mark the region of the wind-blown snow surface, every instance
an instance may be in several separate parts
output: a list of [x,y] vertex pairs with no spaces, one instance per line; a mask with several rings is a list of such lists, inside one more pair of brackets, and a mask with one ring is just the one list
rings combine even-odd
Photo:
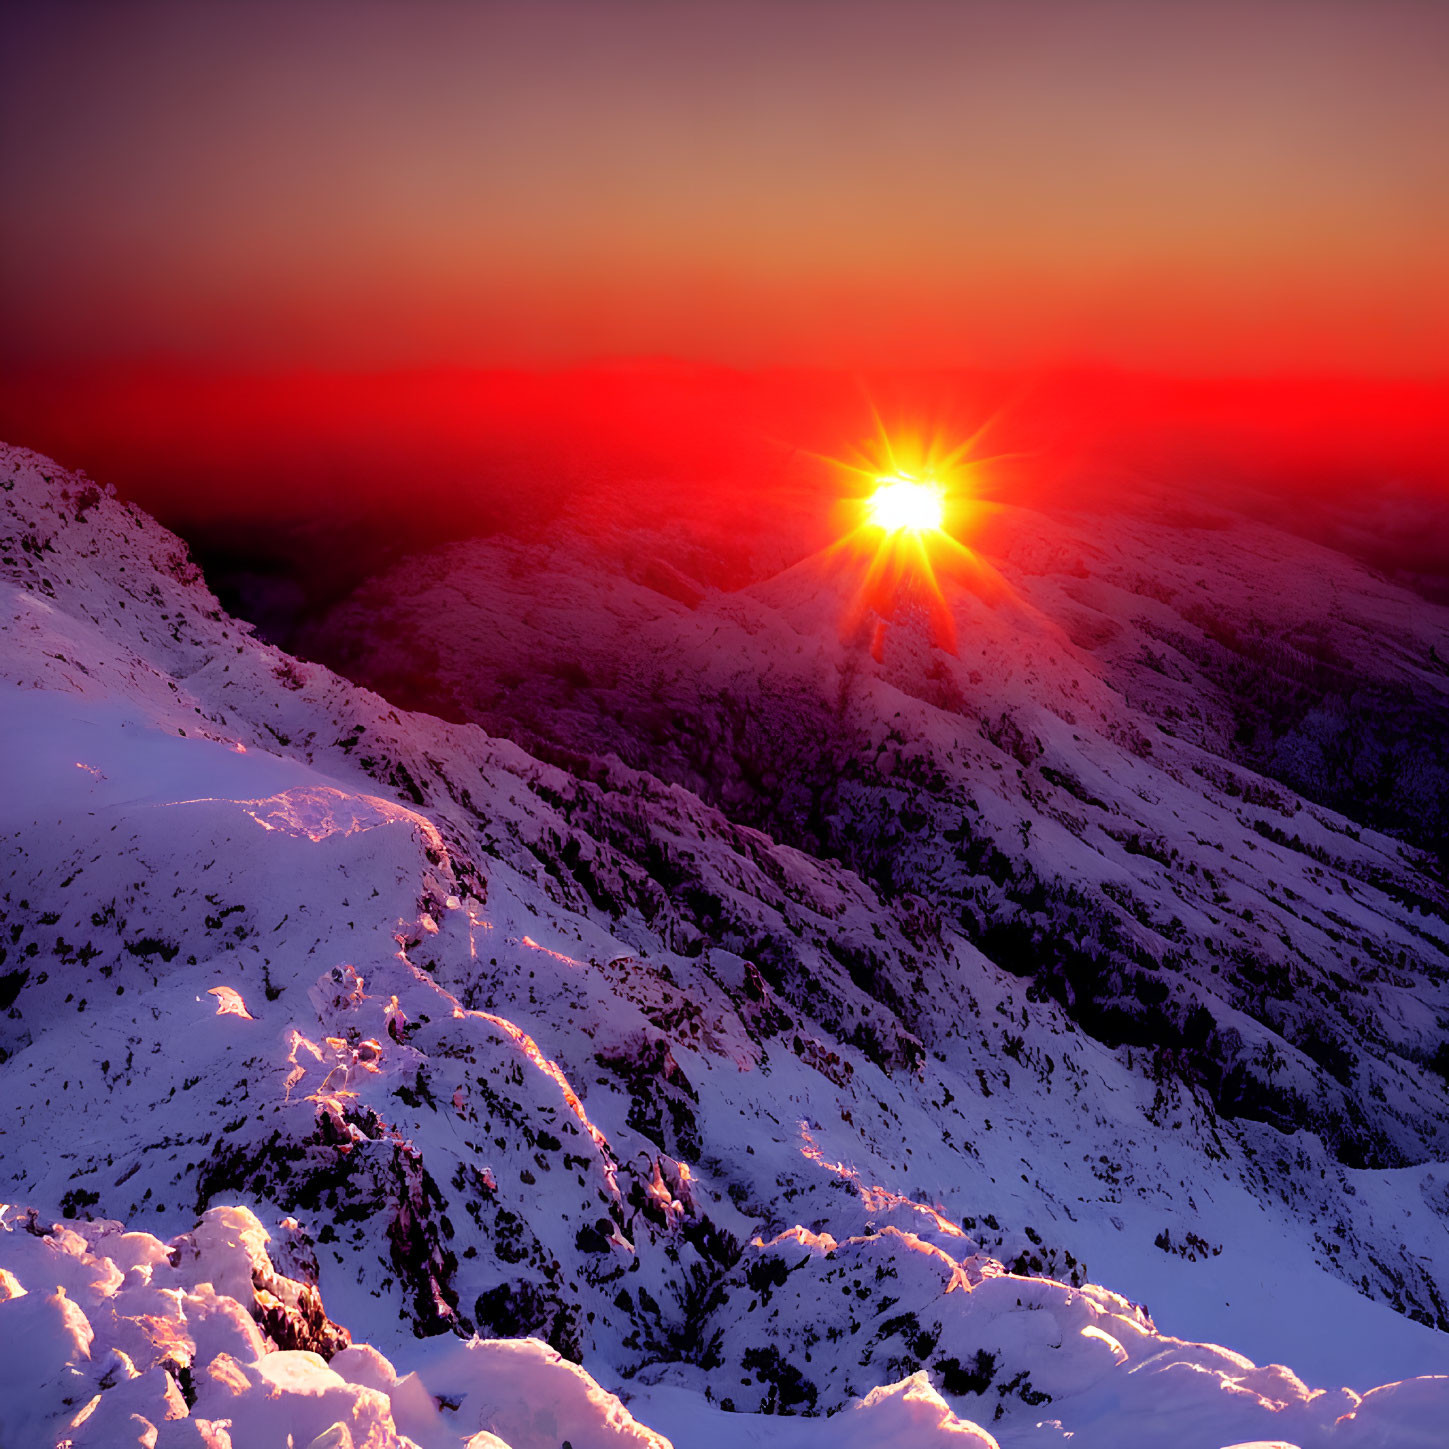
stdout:
[[[886,899],[857,873],[737,824],[696,795],[612,760],[550,766],[469,726],[413,714],[260,643],[218,608],[175,537],[33,453],[0,453],[0,718],[2,1190],[11,1202],[0,1233],[0,1443],[309,1444],[654,1444],[1034,1444],[1439,1444],[1449,1395],[1447,1338],[1388,1305],[1432,1317],[1448,1266],[1440,1086],[1401,1049],[1375,1078],[1388,1101],[1360,1136],[1394,1144],[1396,1163],[1349,1166],[1312,1132],[1221,1116],[1205,1086],[1154,1053],[1102,1044],[1028,978],[999,968],[921,897]],[[1428,1049],[1442,1005],[1442,921],[1366,884],[1336,907],[1363,937],[1408,943],[1373,989],[1393,1042]],[[1105,756],[1088,784],[1118,797],[1164,784]],[[1315,806],[1348,859],[1395,868],[1397,843],[1365,831],[1350,847]],[[1302,914],[1324,919],[1285,849],[1258,835]],[[1225,820],[1219,796],[1184,788],[1166,804]],[[1177,1331],[1293,1363],[1293,1372],[1169,1335]],[[1244,872],[1222,864],[1219,889],[1236,903]],[[1087,1267],[1156,1312],[1087,1282]]]

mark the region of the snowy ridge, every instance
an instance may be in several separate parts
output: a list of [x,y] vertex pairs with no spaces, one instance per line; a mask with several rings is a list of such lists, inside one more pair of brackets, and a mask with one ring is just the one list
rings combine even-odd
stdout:
[[[575,759],[617,755],[695,788],[735,817],[859,872],[909,939],[903,952],[835,944],[855,981],[933,1051],[945,1052],[982,977],[942,975],[943,943],[955,935],[1028,984],[1022,1026],[1048,1001],[1097,1040],[1124,1047],[1154,1085],[1153,1126],[1180,1128],[1210,1158],[1224,1150],[1224,1125],[1250,1149],[1240,1175],[1301,1220],[1324,1266],[1424,1321],[1446,1328],[1438,1177],[1425,1179],[1429,1219],[1376,1229],[1340,1171],[1443,1161],[1449,1124],[1449,897],[1442,874],[1449,777],[1438,742],[1449,728],[1449,611],[1425,604],[1332,552],[1217,511],[1169,518],[1010,516],[995,540],[1004,578],[994,591],[954,590],[958,654],[932,649],[908,621],[888,631],[880,660],[839,629],[855,585],[850,571],[811,560],[748,588],[680,603],[637,581],[645,571],[580,536],[532,551],[505,539],[452,544],[371,582],[311,635],[311,645],[352,673]],[[1050,1076],[1059,1062],[1054,1042],[1007,1030],[999,1046],[1024,1069]],[[814,962],[799,968],[786,952],[783,990],[813,1003]],[[1373,828],[1392,819],[1402,838]]]
[[[0,671],[7,742],[0,793],[3,1195],[40,1215],[7,1214],[0,1340],[51,1345],[4,1435],[67,1434],[77,1414],[150,1442],[206,1443],[200,1423],[259,1414],[256,1443],[358,1443],[569,1442],[820,1443],[1125,1443],[1422,1443],[1449,1411],[1445,1379],[1418,1379],[1359,1397],[1377,1381],[1449,1368],[1444,1335],[1350,1289],[1361,1265],[1417,1308],[1444,1273],[1447,1170],[1417,1147],[1415,1165],[1343,1163],[1312,1134],[1221,1117],[1200,1084],[1096,1039],[926,906],[885,899],[863,875],[731,820],[718,806],[613,759],[547,764],[475,728],[413,714],[263,644],[219,609],[175,539],[147,518],[31,453],[0,457]],[[228,1299],[231,1371],[198,1337],[186,1365],[126,1344],[128,1275],[170,1289],[188,1326],[204,1283]],[[1160,1332],[1143,1309],[1086,1282],[1087,1270],[1150,1302],[1163,1328],[1279,1346],[1309,1382],[1351,1382],[1354,1390],[1312,1391],[1290,1373]],[[165,1244],[210,1225],[248,1244],[253,1299],[226,1252],[182,1282]],[[1388,1063],[1404,1144],[1439,1142],[1405,1069]],[[1267,1153],[1299,1156],[1293,1200],[1263,1189]],[[261,1293],[311,1319],[303,1344]],[[337,1348],[336,1323],[378,1352]],[[400,1394],[435,1416],[399,1416]],[[504,1379],[524,1405],[499,1407]]]

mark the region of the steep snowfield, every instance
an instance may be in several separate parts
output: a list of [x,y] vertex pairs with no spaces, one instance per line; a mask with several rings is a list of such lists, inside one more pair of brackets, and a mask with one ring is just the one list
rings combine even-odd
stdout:
[[[1449,1417],[1449,1380],[1449,1339],[1388,1305],[1434,1318],[1433,1285],[1449,1277],[1449,1177],[1433,1108],[1444,1092],[1411,1058],[1386,1052],[1372,1130],[1399,1158],[1350,1166],[1313,1132],[1220,1113],[1208,1088],[1161,1053],[1102,1043],[1027,974],[1001,969],[922,893],[887,897],[862,874],[734,821],[687,789],[598,756],[551,766],[472,727],[405,713],[319,667],[290,660],[221,612],[173,536],[87,482],[19,449],[0,452],[0,834],[1,1190],[11,1202],[0,1240],[1,1443],[309,1444],[648,1444],[667,1434],[679,1445],[1174,1443],[1431,1444]],[[1369,984],[1394,1042],[1431,1039],[1444,981],[1428,949]],[[1338,908],[1368,940],[1441,941],[1444,922],[1363,885]],[[1221,868],[1228,894],[1292,880],[1297,912],[1318,923],[1323,881],[1256,832],[1265,860]],[[1135,864],[1094,839],[1095,872],[1036,804],[1029,856],[1110,881]],[[1177,777],[1129,751],[1098,760],[1118,799]],[[1183,779],[1166,808],[1193,806],[1230,843],[1234,806]],[[1395,840],[1363,831],[1345,858],[1403,872]],[[715,668],[772,603],[741,597]],[[1027,791],[979,798],[1006,835]],[[1110,684],[1094,676],[1076,707],[1115,709]],[[1308,1057],[1280,1070],[1305,1095],[1319,1089]],[[865,680],[872,699],[911,700],[884,677]],[[1259,1020],[1224,998],[1246,1038]]]
[[[1148,1136],[1091,1158],[1114,1182],[1155,1196],[1162,1133],[1178,1131],[1210,1180],[1221,1152],[1236,1158],[1230,1176],[1286,1212],[1323,1267],[1424,1321],[1446,1329],[1442,1177],[1416,1167],[1445,1159],[1449,1126],[1449,904],[1441,857],[1449,805],[1449,613],[1392,587],[1340,555],[1217,511],[1168,518],[1007,516],[993,539],[1004,575],[992,589],[951,588],[959,651],[932,649],[909,617],[888,629],[878,661],[868,652],[869,632],[841,634],[856,583],[847,561],[813,559],[743,590],[663,597],[647,583],[637,537],[604,549],[577,536],[534,550],[504,539],[453,544],[373,582],[311,634],[311,645],[358,677],[467,716],[566,761],[609,754],[678,781],[775,838],[857,870],[909,940],[905,953],[832,948],[853,979],[933,1052],[952,1060],[962,1003],[978,1003],[994,972],[950,970],[951,946],[965,940],[1027,986],[1006,1004],[997,1060],[1015,1058],[1013,1106],[1027,1071],[1059,1093],[1057,1031],[1064,1015],[1151,1082]],[[1087,1261],[1158,1305],[1162,1291],[1131,1233],[1092,1243]],[[1222,1239],[1188,1175],[1172,1194],[1170,1241]],[[813,964],[798,965],[787,948],[775,971],[793,1002],[812,1002]],[[1193,1333],[1225,1333],[1224,1300],[1203,1296],[1194,1306]],[[1390,1216],[1407,1174],[1428,1211]],[[1084,1081],[1111,1081],[1113,1068],[1091,1065]]]

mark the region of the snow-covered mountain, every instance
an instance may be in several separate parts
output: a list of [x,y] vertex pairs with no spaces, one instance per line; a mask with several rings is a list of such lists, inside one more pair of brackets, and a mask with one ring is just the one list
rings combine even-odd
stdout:
[[[1437,1444],[1448,1414],[1449,1325],[1445,894],[1430,847],[1443,822],[1446,617],[1326,551],[1223,517],[1093,527],[1034,519],[1004,554],[1009,591],[955,594],[959,654],[935,651],[907,619],[888,633],[879,662],[837,626],[848,582],[809,563],[728,593],[670,563],[581,545],[460,544],[375,583],[320,630],[315,644],[360,677],[532,744],[416,713],[265,644],[220,609],[178,539],[93,484],[20,449],[0,452],[0,716],[3,1188],[0,1444],[493,1444],[887,1444]],[[1327,705],[1349,679],[1378,714]]]
[[[1394,1169],[1444,1159],[1449,1128],[1449,894],[1445,888],[1449,776],[1449,612],[1388,584],[1348,558],[1220,510],[1179,507],[1166,518],[1009,512],[992,529],[999,580],[951,590],[959,650],[935,650],[909,618],[885,633],[883,651],[841,628],[858,581],[847,566],[817,558],[729,593],[683,578],[637,534],[607,550],[576,535],[547,551],[505,540],[456,543],[374,580],[311,633],[307,645],[357,678],[514,737],[562,761],[611,755],[679,783],[773,838],[856,871],[909,942],[883,951],[835,935],[819,944],[898,1026],[939,1054],[962,1033],[979,972],[943,946],[968,944],[1025,985],[1024,1013],[1117,1047],[1155,1087],[1150,1120],[1210,1162],[1230,1136],[1248,1150],[1237,1174],[1299,1222],[1322,1266],[1422,1321],[1449,1330],[1441,1257],[1442,1205],[1432,1179],[1419,1228],[1369,1209],[1343,1169]],[[818,966],[785,942],[750,943],[786,997],[828,1015],[827,1026],[890,1065],[892,1048],[852,1019],[848,991],[818,1004]],[[730,914],[702,895],[688,856],[668,861],[703,935],[714,941]],[[1007,1027],[996,1060],[1047,1077],[1044,1049]]]

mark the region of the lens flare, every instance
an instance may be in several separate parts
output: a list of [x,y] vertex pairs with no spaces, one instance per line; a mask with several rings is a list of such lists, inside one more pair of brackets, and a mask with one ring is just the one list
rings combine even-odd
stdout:
[[846,637],[872,635],[871,652],[881,659],[888,625],[922,625],[931,645],[951,653],[956,651],[956,619],[944,583],[966,588],[984,598],[999,598],[1005,583],[970,545],[969,539],[996,505],[988,501],[993,466],[1023,453],[982,454],[977,446],[999,417],[999,410],[963,439],[948,440],[939,430],[888,430],[873,403],[869,405],[876,433],[855,446],[853,460],[813,452],[808,454],[845,475],[850,485],[839,503],[846,514],[843,533],[825,553],[843,566],[859,570],[860,584],[841,624]]

